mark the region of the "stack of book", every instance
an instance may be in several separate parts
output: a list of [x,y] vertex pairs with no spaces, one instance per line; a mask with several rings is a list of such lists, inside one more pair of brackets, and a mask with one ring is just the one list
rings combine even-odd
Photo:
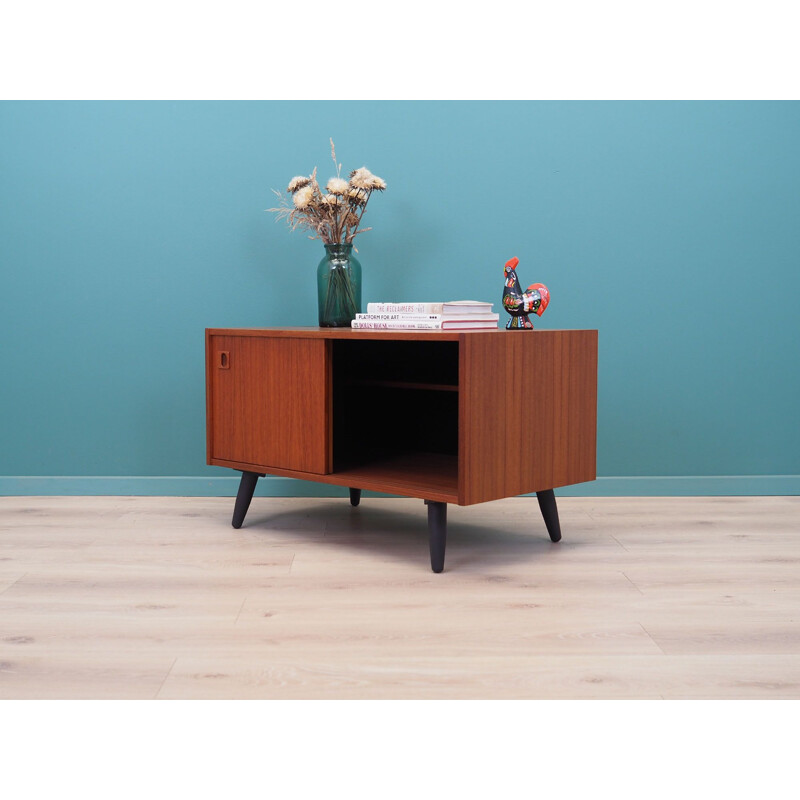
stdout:
[[436,303],[368,303],[367,312],[357,314],[351,325],[354,329],[432,329],[455,330],[496,329],[498,325],[499,313],[492,313],[492,303],[472,301],[452,301]]

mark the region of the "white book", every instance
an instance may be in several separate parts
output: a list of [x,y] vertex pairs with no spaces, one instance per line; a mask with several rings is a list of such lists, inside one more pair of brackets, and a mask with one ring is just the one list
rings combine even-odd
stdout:
[[387,330],[398,329],[414,330],[425,329],[441,329],[442,325],[441,321],[421,320],[391,320],[387,321],[371,320],[358,320],[354,319],[351,323],[351,327],[355,329],[383,329]]
[[499,319],[499,313],[460,313],[444,314],[440,315],[440,320],[449,325],[462,321],[469,322],[480,322],[497,323]]
[[460,319],[456,320],[425,321],[401,320],[403,319],[385,321],[373,320],[354,320],[350,323],[353,329],[379,330],[437,330],[482,329],[489,330],[498,328],[497,320],[464,320]]
[[447,315],[454,314],[472,314],[491,313],[493,304],[489,302],[473,301],[466,300],[464,301],[450,301],[443,303],[442,313]]
[[423,321],[440,323],[444,321],[451,322],[460,320],[473,321],[496,322],[499,320],[499,313],[445,314],[405,314],[401,313],[391,314],[356,313],[355,320],[360,322],[369,321],[381,321],[385,322],[404,321],[413,321],[418,322]]
[[392,321],[400,319],[410,321],[438,321],[442,318],[441,314],[403,313],[357,313],[354,318],[359,321]]
[[457,313],[462,314],[491,313],[493,303],[487,302],[465,300],[463,301],[431,302],[410,302],[406,303],[388,302],[368,303],[366,312],[370,314],[387,313],[418,314],[450,314]]

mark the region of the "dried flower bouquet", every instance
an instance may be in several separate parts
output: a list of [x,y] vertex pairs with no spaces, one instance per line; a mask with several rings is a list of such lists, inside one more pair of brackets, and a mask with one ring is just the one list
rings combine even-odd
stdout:
[[316,166],[310,176],[296,176],[288,183],[287,192],[292,196],[291,203],[278,191],[273,190],[280,200],[279,207],[267,210],[277,214],[277,219],[287,219],[291,229],[305,229],[313,231],[312,239],[321,239],[324,244],[352,244],[356,235],[371,229],[359,227],[371,195],[375,191],[383,192],[386,188],[385,181],[369,171],[365,166],[351,172],[348,181],[341,177],[341,164],[337,164],[334,144],[331,138],[331,154],[336,170],[336,176],[329,179],[323,192],[316,178]]

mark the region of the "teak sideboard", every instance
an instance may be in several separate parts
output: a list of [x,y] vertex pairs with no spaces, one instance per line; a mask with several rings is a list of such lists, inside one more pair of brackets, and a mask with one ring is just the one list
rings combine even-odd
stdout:
[[234,508],[233,527],[241,527],[259,477],[269,473],[349,487],[351,504],[358,505],[362,489],[424,499],[427,505],[432,569],[441,573],[444,563],[447,503],[467,505],[535,492],[552,541],[562,538],[553,488],[596,479],[597,330],[375,331],[328,328],[206,329],[207,463],[243,472]]

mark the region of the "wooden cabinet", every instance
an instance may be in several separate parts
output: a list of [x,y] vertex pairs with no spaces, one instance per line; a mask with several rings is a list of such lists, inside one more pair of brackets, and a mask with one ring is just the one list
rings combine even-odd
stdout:
[[[355,503],[362,488],[423,499],[443,514],[436,504],[454,503],[466,505],[532,492],[551,497],[553,488],[595,479],[597,376],[597,331],[356,331],[348,329],[293,328],[289,329],[207,329],[206,334],[207,405],[207,462],[243,471],[244,494],[251,493],[258,475],[269,473],[348,486]],[[238,508],[248,508],[240,490]]]

